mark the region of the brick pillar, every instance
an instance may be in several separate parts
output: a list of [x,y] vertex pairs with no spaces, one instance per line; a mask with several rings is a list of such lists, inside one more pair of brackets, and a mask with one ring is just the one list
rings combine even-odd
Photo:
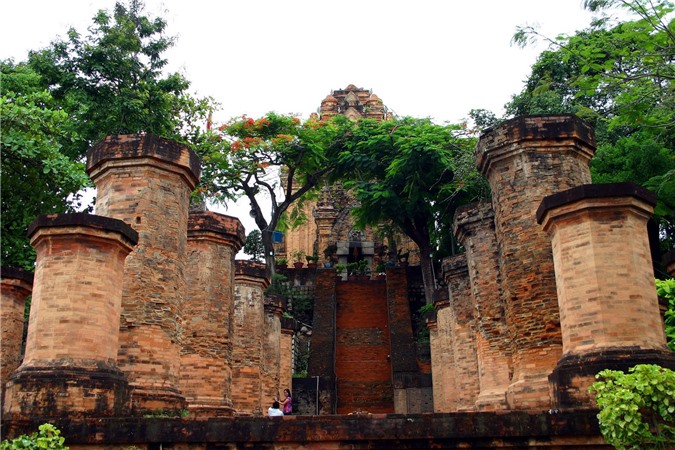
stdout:
[[459,208],[454,217],[454,231],[462,245],[466,250],[470,283],[477,328],[476,342],[480,383],[480,393],[477,399],[476,405],[479,410],[507,409],[506,392],[510,383],[511,346],[504,317],[504,307],[501,297],[499,257],[492,206],[487,201]]
[[261,367],[261,383],[262,406],[264,413],[274,399],[282,397],[284,388],[291,388],[291,386],[281,386],[280,383],[281,350],[280,346],[281,336],[281,318],[286,306],[286,302],[285,298],[275,295],[266,295],[264,298],[264,306],[265,318],[263,328],[263,355]]
[[0,405],[5,403],[4,398],[5,385],[14,371],[18,368],[22,360],[22,345],[24,325],[24,313],[27,299],[32,291],[34,274],[22,268],[5,266],[1,268],[0,281],[1,286],[0,333]]
[[127,375],[132,388],[133,408],[139,411],[161,408],[175,410],[185,408],[185,400],[180,391],[179,372],[183,306],[186,290],[185,274],[188,212],[190,194],[199,179],[199,160],[193,152],[183,145],[151,135],[121,135],[106,138],[88,151],[87,171],[97,187],[96,210],[99,214],[123,220],[139,232],[139,244],[126,261],[118,362],[121,368]]
[[434,307],[436,311],[435,320],[427,322],[430,332],[430,341],[432,365],[432,379],[434,412],[442,413],[456,411],[457,397],[456,381],[457,382],[450,324],[449,294],[438,296],[434,299]]
[[588,391],[596,373],[606,368],[626,370],[636,364],[657,364],[675,369],[675,353],[668,350],[654,285],[654,276],[646,225],[656,203],[654,194],[630,182],[599,185],[584,185],[545,197],[537,213],[538,222],[551,235],[562,327],[563,355],[552,374],[551,378],[558,407],[594,407]]
[[124,261],[138,240],[138,234],[122,221],[100,216],[79,213],[40,216],[29,226],[28,233],[36,252],[36,270],[24,360],[7,385],[5,411],[9,416],[17,418],[118,416],[128,413],[129,389],[127,381],[116,364]]
[[181,355],[181,390],[188,404],[188,408],[194,415],[215,417],[232,414],[231,386],[232,324],[234,308],[234,274],[235,256],[243,245],[245,238],[244,228],[239,219],[212,212],[190,213],[188,222],[187,295],[184,317],[185,327]]
[[595,148],[593,132],[586,123],[571,115],[518,117],[488,130],[480,137],[477,149],[477,166],[488,179],[491,187],[497,237],[499,245],[502,282],[502,297],[513,347],[513,377],[507,392],[507,400],[511,409],[549,408],[551,403],[548,378],[563,351],[552,257],[549,238],[536,222],[535,212],[542,199],[547,195],[582,184],[590,183],[589,162]]
[[246,261],[236,260],[235,265],[235,303],[234,310],[231,369],[232,373],[232,403],[237,415],[262,415],[268,408],[267,402],[261,405],[262,379],[261,365],[265,363],[263,359],[263,331],[265,322],[263,297],[264,291],[269,285],[269,281],[266,277],[265,265]]
[[453,397],[455,401],[453,410],[466,411],[476,409],[475,405],[480,389],[476,344],[476,326],[474,317],[466,255],[458,255],[443,259],[443,274],[449,290],[449,305],[447,313],[447,325],[452,347],[456,393]]
[[297,325],[297,321],[294,319],[282,316],[281,321],[280,354],[280,364],[279,383],[282,391],[279,394],[280,398],[283,398],[283,389],[288,388],[292,392],[293,368],[294,358],[293,341]]

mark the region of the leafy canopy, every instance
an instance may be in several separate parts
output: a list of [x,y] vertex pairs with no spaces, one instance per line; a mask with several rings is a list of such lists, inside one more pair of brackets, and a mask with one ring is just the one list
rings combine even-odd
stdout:
[[358,226],[392,224],[412,239],[419,246],[428,303],[434,286],[431,255],[439,256],[438,251],[452,239],[452,219],[456,208],[462,204],[473,201],[486,192],[486,185],[476,170],[473,153],[476,143],[475,138],[466,137],[463,125],[436,125],[431,120],[406,117],[387,121],[362,120],[351,124],[340,145],[335,147],[338,167],[332,174],[334,180],[342,180],[344,186],[352,191],[358,203],[352,212]]
[[[273,271],[274,262],[272,239],[272,233],[280,225],[282,216],[292,205],[297,204],[310,193],[335,166],[327,157],[327,150],[339,140],[344,122],[340,119],[328,121],[312,119],[303,122],[297,117],[270,112],[263,117],[255,119],[244,116],[234,119],[205,136],[197,148],[203,162],[202,181],[200,189],[201,194],[223,202],[245,195],[250,202],[252,215],[262,235],[266,262],[269,270]],[[262,211],[265,200],[271,204],[270,211]]]

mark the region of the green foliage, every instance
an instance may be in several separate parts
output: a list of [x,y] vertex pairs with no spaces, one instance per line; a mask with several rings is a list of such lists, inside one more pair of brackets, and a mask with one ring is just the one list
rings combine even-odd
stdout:
[[46,423],[39,426],[39,431],[35,432],[28,436],[22,435],[10,441],[5,440],[0,443],[0,450],[18,450],[22,449],[37,450],[68,450],[69,447],[64,446],[65,439],[60,434],[60,430],[48,423]]
[[252,230],[247,236],[243,248],[244,253],[251,256],[251,260],[255,262],[262,262],[264,255],[264,249],[261,232],[258,230]]
[[675,350],[675,279],[659,280],[657,278],[656,282],[657,292],[658,296],[666,299],[668,303],[668,307],[664,315],[665,332],[668,346],[671,350]]
[[[672,83],[675,78],[675,24],[673,3],[666,0],[586,0],[583,6],[597,14],[591,26],[571,36],[561,35],[554,39],[543,37],[532,27],[520,27],[514,36],[513,41],[523,46],[542,37],[550,42],[550,48],[539,56],[523,91],[512,98],[506,109],[508,115],[555,113],[573,113],[591,122],[596,130],[598,147],[591,166],[594,183],[633,181],[655,192],[658,200],[654,216],[660,226],[663,251],[673,247],[675,240],[675,94]],[[619,20],[612,16],[619,9],[628,20]]]
[[189,416],[189,412],[187,409],[175,410],[167,410],[162,408],[158,408],[154,410],[143,415],[143,417],[148,418],[186,418]]
[[0,112],[2,119],[2,263],[32,269],[34,255],[26,235],[26,227],[38,214],[72,212],[81,206],[78,192],[91,183],[84,171],[84,155],[90,146],[110,134],[146,132],[183,142],[196,143],[201,142],[199,123],[204,123],[213,106],[211,99],[199,99],[188,95],[189,81],[179,74],[163,75],[162,71],[168,61],[161,55],[174,44],[173,38],[165,36],[165,20],[144,15],[142,1],[130,0],[127,4],[116,2],[113,12],[102,10],[97,13],[86,34],[70,28],[66,39],[57,39],[45,49],[30,52],[26,62],[15,64],[11,61],[0,62],[2,73]]
[[596,375],[597,380],[588,391],[595,394],[597,404],[600,410],[598,417],[602,434],[608,443],[618,449],[667,449],[675,445],[675,372],[656,365],[637,365],[629,369],[629,373],[612,370],[605,370]]
[[[262,234],[268,270],[273,271],[274,266],[272,236],[271,230],[280,229],[282,218],[292,205],[297,205],[317,186],[322,177],[333,169],[334,165],[327,157],[326,152],[341,135],[339,121],[320,121],[313,119],[303,122],[296,117],[270,113],[261,118],[255,119],[244,116],[233,120],[208,134],[197,149],[203,161],[202,188],[206,194],[224,201],[243,194],[251,203],[251,213]],[[262,197],[272,205],[270,211],[263,211],[261,205]],[[289,220],[293,222],[300,220],[300,216],[289,213]]]
[[40,77],[35,71],[23,64],[16,65],[10,61],[2,61],[0,65],[2,80],[0,100],[0,116],[2,120],[2,132],[0,146],[2,156],[1,177],[1,202],[2,220],[1,243],[3,264],[17,266],[32,271],[35,258],[34,249],[29,245],[26,233],[28,225],[40,214],[71,212],[79,207],[79,197],[72,195],[90,183],[84,171],[83,163],[71,159],[65,154],[70,145],[78,140],[78,136],[66,112],[61,109],[48,90],[40,86]]
[[351,124],[339,146],[333,148],[337,153],[338,167],[332,174],[332,178],[341,180],[344,186],[352,191],[358,203],[352,212],[357,226],[391,224],[411,238],[419,248],[427,301],[430,302],[434,284],[431,257],[432,252],[437,259],[447,255],[440,254],[441,249],[451,248],[452,220],[456,207],[475,200],[487,193],[486,184],[476,170],[474,156],[475,138],[468,137],[464,125],[436,125],[431,120],[406,117],[384,121],[364,120]]

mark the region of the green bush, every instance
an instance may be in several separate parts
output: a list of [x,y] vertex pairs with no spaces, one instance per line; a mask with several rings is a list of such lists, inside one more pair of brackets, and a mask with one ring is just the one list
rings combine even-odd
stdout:
[[31,434],[30,436],[22,435],[10,441],[6,440],[0,443],[0,450],[16,450],[21,449],[42,450],[46,449],[53,450],[68,450],[69,448],[63,445],[66,440],[60,436],[60,431],[48,422],[39,426],[39,431]]
[[665,329],[668,347],[672,350],[675,350],[675,279],[661,280],[656,280],[657,293],[660,297],[665,298],[668,302],[668,308],[665,313],[664,317]]
[[598,418],[601,431],[606,441],[617,449],[643,450],[648,449],[670,449],[675,445],[675,372],[656,365],[644,364],[630,368],[628,374],[614,370],[604,370],[595,376],[598,380],[588,390],[595,395],[599,411]]

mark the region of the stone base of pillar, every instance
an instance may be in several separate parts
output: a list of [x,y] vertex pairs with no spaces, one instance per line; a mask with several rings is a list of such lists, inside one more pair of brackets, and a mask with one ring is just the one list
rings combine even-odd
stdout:
[[589,387],[596,381],[595,375],[604,369],[619,370],[627,373],[629,368],[639,364],[656,364],[675,371],[675,352],[667,350],[650,350],[631,348],[622,348],[620,349],[606,349],[601,351],[579,355],[565,355],[560,360],[549,378],[553,392],[554,404],[557,409],[570,408],[592,408],[596,407],[591,396],[588,391]]
[[236,410],[235,412],[234,408],[222,406],[214,406],[202,404],[198,404],[194,405],[188,405],[187,411],[189,412],[189,417],[192,419],[204,419],[224,417],[231,417],[235,415]]
[[3,411],[3,418],[23,419],[48,418],[80,418],[124,416],[130,413],[130,388],[125,375],[114,365],[98,362],[63,360],[55,360],[42,365],[20,366],[7,383]]
[[477,409],[480,411],[489,411],[504,410],[508,409],[508,405],[506,397],[506,387],[502,390],[494,390],[485,392],[481,392],[478,396],[475,404]]
[[558,345],[541,346],[519,351],[514,354],[514,374],[506,394],[509,409],[517,410],[540,409],[550,409],[552,404],[551,392],[548,378],[562,354],[562,347]]
[[178,415],[182,411],[187,409],[187,404],[185,399],[179,391],[171,389],[151,390],[142,389],[132,386],[131,399],[131,403],[132,413],[136,415],[151,415],[155,413],[168,414],[174,413]]

